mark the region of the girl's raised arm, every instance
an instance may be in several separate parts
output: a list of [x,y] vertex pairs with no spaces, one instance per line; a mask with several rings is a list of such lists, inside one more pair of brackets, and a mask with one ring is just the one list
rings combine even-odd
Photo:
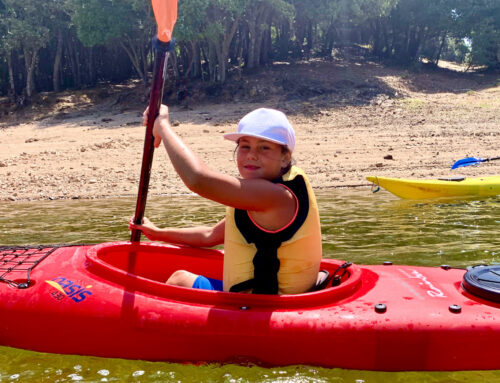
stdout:
[[[168,107],[162,105],[154,126],[153,132],[155,139],[154,144],[156,148],[163,142],[174,168],[188,188],[192,191],[204,197],[222,204],[243,210],[258,211],[278,210],[282,208],[293,211],[295,207],[295,200],[292,194],[286,189],[265,179],[243,179],[223,174],[212,170],[193,152],[173,130],[169,122]],[[145,111],[145,119],[147,115]]]

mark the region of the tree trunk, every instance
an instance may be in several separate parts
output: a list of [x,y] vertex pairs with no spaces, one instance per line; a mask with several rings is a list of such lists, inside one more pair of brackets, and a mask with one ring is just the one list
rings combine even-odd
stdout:
[[31,100],[35,90],[34,87],[34,74],[36,66],[38,55],[38,50],[31,51],[24,47],[24,52],[26,72],[26,96],[28,101]]
[[88,72],[89,80],[90,84],[95,85],[96,81],[96,74],[94,62],[94,48],[89,46],[88,51]]
[[[210,66],[209,57],[203,44],[199,43],[201,44],[198,44],[199,52],[200,73],[200,74],[202,82],[206,82],[206,74],[205,67],[209,66],[208,67],[208,71],[210,72]],[[207,74],[210,80],[210,73],[207,73]],[[207,49],[210,51],[210,48]]]
[[262,35],[262,40],[260,54],[260,63],[265,65],[269,62],[271,49],[272,49],[271,32],[270,27],[268,26]]
[[[272,15],[268,14],[265,18],[265,9],[260,8],[257,20],[260,20],[260,24],[257,30],[256,42],[254,47],[255,51],[254,57],[255,55],[256,65],[258,66],[264,63],[263,56],[266,52],[266,33],[268,33]],[[266,28],[263,27],[265,24]]]
[[180,77],[178,63],[177,57],[174,51],[173,51],[168,54],[168,59],[170,62],[170,63],[172,70],[175,79],[179,79]]
[[191,42],[192,56],[192,58],[193,56],[191,68],[192,66],[192,77],[198,78],[198,77],[202,76],[201,55],[200,48],[200,44],[198,43]]
[[120,46],[124,49],[140,78],[147,85],[147,79],[144,72],[143,73],[140,57],[140,52],[138,52],[130,38],[127,37],[126,39],[120,39]]
[[16,92],[15,87],[14,74],[12,62],[12,53],[11,51],[6,54],[7,63],[8,67],[9,85],[9,89],[8,93],[11,98],[15,98]]
[[372,23],[372,27],[373,33],[372,31],[373,45],[373,53],[379,57],[381,58],[383,55],[384,47],[381,30],[382,26],[381,25],[381,21],[378,19]]
[[255,51],[254,55],[255,59],[256,66],[259,66],[262,62],[261,58],[261,54],[264,42],[264,31],[260,28],[259,27],[257,34],[256,42],[254,47]]
[[304,41],[306,37],[306,32],[307,22],[308,21],[303,18],[295,25],[295,31],[296,41],[295,40],[296,47],[296,54],[298,58],[302,59],[304,56]]
[[143,73],[146,80],[147,82],[148,76],[147,77],[148,70],[147,49],[144,45],[143,45],[140,46],[141,57],[143,69]]
[[61,29],[58,29],[57,36],[57,44],[54,62],[53,69],[53,89],[56,93],[60,91],[60,71],[62,55],[63,39],[63,37]]
[[281,24],[281,26],[278,30],[277,44],[278,48],[278,54],[280,59],[284,59],[288,57],[290,48],[291,36],[291,31],[290,24],[287,20]]
[[81,78],[80,63],[78,51],[75,40],[73,40],[66,44],[67,53],[71,63],[71,69],[73,77],[73,87],[77,89],[81,88]]
[[70,67],[73,78],[73,87],[77,87],[77,73],[76,68],[77,64],[73,53],[73,43],[74,42],[70,41],[65,46],[66,50],[66,54],[68,58],[70,63]]
[[258,45],[260,41],[260,34],[259,27],[262,22],[262,19],[264,11],[264,6],[260,5],[253,4],[251,8],[247,9],[247,23],[246,23],[248,31],[248,47],[246,67],[250,69],[256,67],[258,64],[259,59],[258,50]]
[[229,57],[229,53],[230,45],[237,30],[239,22],[239,20],[237,17],[226,31],[222,40],[213,41],[212,40],[210,44],[215,52],[217,63],[217,72],[214,80],[219,82],[223,84],[226,81],[227,63]]
[[182,78],[187,79],[192,71],[193,71],[194,65],[194,50],[193,45],[194,47],[194,43],[190,42],[188,42],[189,46],[185,44],[183,49],[181,49],[181,53],[183,56],[183,69]]
[[257,36],[256,35],[256,27],[254,22],[249,22],[248,25],[248,38],[249,40],[247,58],[246,66],[249,70],[250,69],[254,68],[256,65],[255,51],[256,41]]
[[438,65],[440,58],[440,56],[445,45],[446,41],[447,31],[444,31],[442,37],[440,46],[435,59],[434,61],[434,65]]
[[425,32],[425,28],[417,27],[414,28],[412,35],[411,33],[408,48],[408,58],[413,61],[418,59],[420,51],[420,46],[421,48],[423,41],[424,43]]
[[223,51],[223,47],[219,45],[215,45],[215,50],[217,57],[218,66],[217,67],[217,72],[216,81],[217,81],[223,84],[226,80],[226,76],[227,58]]
[[308,20],[306,31],[306,37],[307,43],[304,48],[304,53],[307,60],[309,60],[310,59],[311,51],[312,46],[313,48],[314,42],[314,27],[312,22]]
[[217,78],[217,73],[216,69],[217,65],[217,56],[216,51],[215,44],[211,42],[208,42],[207,46],[208,50],[208,54],[206,58],[206,62],[208,63],[208,78],[209,82],[216,82]]

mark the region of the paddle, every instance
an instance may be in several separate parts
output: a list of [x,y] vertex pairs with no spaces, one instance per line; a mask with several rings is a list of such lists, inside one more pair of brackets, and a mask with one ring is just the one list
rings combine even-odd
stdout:
[[451,169],[455,169],[461,167],[469,166],[473,165],[477,165],[483,162],[486,162],[500,159],[500,157],[495,157],[483,159],[481,158],[471,157],[467,157],[469,158],[464,158],[457,161],[452,165]]
[[[148,118],[146,130],[138,194],[134,222],[137,224],[141,224],[144,214],[149,185],[152,162],[154,150],[154,138],[152,133],[155,120],[159,112],[159,109],[162,101],[163,91],[168,54],[174,44],[171,43],[172,33],[177,17],[177,0],[152,0],[152,4],[157,26],[157,35],[153,40],[154,55],[153,76],[149,103]],[[140,242],[141,231],[133,229],[131,235],[131,242]]]

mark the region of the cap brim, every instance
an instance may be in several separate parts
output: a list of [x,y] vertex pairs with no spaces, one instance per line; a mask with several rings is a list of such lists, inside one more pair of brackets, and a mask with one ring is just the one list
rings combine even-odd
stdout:
[[278,141],[279,140],[274,140],[264,136],[256,134],[252,134],[244,133],[246,134],[238,133],[228,133],[223,135],[223,137],[228,140],[236,142],[242,137],[248,136],[253,137],[260,138],[264,140],[268,141],[288,147],[286,143]]

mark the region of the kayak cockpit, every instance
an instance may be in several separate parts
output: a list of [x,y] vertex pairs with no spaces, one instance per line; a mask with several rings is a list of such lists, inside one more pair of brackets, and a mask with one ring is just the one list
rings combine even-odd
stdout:
[[133,243],[129,242],[113,242],[95,245],[89,248],[86,255],[87,260],[86,264],[88,271],[99,277],[104,281],[121,285],[126,291],[146,293],[158,297],[189,303],[213,305],[237,305],[241,307],[260,307],[281,308],[314,307],[335,304],[346,299],[350,299],[361,286],[361,276],[362,272],[356,265],[350,264],[347,271],[342,269],[343,261],[327,259],[322,261],[321,268],[327,270],[331,276],[337,272],[340,282],[337,286],[328,287],[319,291],[293,295],[268,295],[220,292],[185,288],[168,285],[164,283],[175,270],[183,269],[212,278],[222,279],[223,252],[215,249],[203,249],[144,242]]

